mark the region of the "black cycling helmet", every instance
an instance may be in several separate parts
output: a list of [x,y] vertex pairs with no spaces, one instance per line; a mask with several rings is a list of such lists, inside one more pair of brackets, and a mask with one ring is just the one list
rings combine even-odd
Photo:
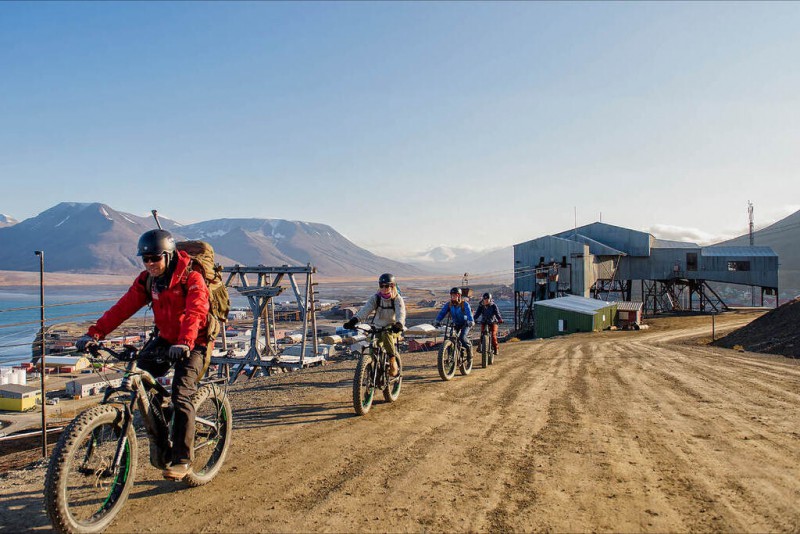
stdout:
[[175,241],[171,233],[165,230],[155,229],[146,232],[142,234],[138,242],[137,256],[150,255],[159,255],[164,254],[168,264],[176,249]]
[[462,295],[462,291],[461,288],[457,287],[453,287],[450,291],[451,296],[453,294],[455,294]]
[[390,273],[385,273],[381,275],[380,276],[378,281],[379,285],[388,284],[396,284],[394,275]]
[[489,292],[483,294],[483,299],[487,299],[491,300],[492,298],[492,297],[491,293],[487,293]]

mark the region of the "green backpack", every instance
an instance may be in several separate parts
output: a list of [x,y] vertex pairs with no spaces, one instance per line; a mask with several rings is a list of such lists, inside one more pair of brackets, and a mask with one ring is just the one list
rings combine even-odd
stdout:
[[[209,290],[209,306],[207,334],[209,348],[213,347],[214,341],[221,331],[230,311],[230,301],[227,288],[222,280],[221,267],[215,263],[213,247],[208,242],[194,240],[196,241],[182,241],[176,243],[176,249],[187,253],[192,259],[188,271],[197,271],[201,273]],[[151,299],[152,277],[148,275],[145,286],[148,303]],[[185,280],[180,281],[186,293]]]

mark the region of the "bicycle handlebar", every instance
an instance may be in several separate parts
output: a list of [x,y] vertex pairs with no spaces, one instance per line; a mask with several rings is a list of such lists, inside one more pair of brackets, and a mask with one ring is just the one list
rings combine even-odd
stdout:
[[360,323],[353,326],[356,330],[361,330],[366,333],[376,335],[385,332],[389,331],[393,331],[393,325],[389,325],[382,327],[376,327],[375,325],[368,323]]
[[110,348],[96,342],[87,344],[87,349],[91,355],[97,358],[101,357],[101,351],[105,352],[120,361],[130,361],[135,360],[138,354],[138,349],[132,345],[123,345],[123,351],[117,352]]

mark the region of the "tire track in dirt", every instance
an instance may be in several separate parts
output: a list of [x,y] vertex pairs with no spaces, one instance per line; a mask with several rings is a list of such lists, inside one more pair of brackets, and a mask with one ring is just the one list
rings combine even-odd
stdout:
[[[689,337],[711,332],[700,319],[683,329],[681,319],[672,319],[665,329],[637,333],[608,332],[502,345],[497,364],[445,383],[438,378],[434,353],[405,356],[406,381],[397,403],[379,402],[366,417],[354,417],[350,399],[354,361],[238,384],[232,388],[236,423],[231,454],[220,475],[209,486],[190,489],[160,480],[159,472],[147,466],[145,439],[141,443],[140,472],[133,495],[110,532],[507,531],[638,531],[799,531],[800,522],[796,505],[800,490],[797,410],[787,410],[797,402],[799,369],[779,360],[693,344]],[[31,505],[3,515],[6,529],[40,524]],[[27,486],[15,485],[13,491],[23,492]]]
[[[652,356],[661,366],[636,375],[642,379],[642,391],[656,407],[656,412],[663,420],[663,427],[669,429],[668,433],[660,430],[656,420],[644,426],[642,445],[646,446],[653,458],[670,459],[667,465],[672,466],[664,478],[685,501],[678,508],[684,510],[693,502],[705,503],[701,509],[703,514],[714,519],[710,525],[703,517],[695,517],[687,526],[692,529],[719,528],[726,530],[784,530],[787,525],[768,520],[774,514],[763,511],[776,512],[778,517],[787,517],[786,510],[776,510],[758,494],[775,492],[773,485],[790,489],[799,472],[789,464],[779,473],[770,466],[786,464],[786,456],[778,451],[790,452],[782,446],[775,450],[772,445],[759,453],[767,467],[752,462],[753,444],[735,437],[751,423],[747,414],[734,413],[729,409],[722,410],[717,406],[730,406],[727,402],[717,400],[715,391],[706,391],[703,387],[718,388],[713,380],[700,374],[693,358],[675,357],[668,349],[656,347]],[[749,471],[753,479],[769,480],[768,484],[760,488],[740,483],[741,470]],[[725,382],[729,387],[736,386],[734,393],[745,399],[751,394],[747,383]],[[690,394],[700,402],[687,402],[686,394]]]

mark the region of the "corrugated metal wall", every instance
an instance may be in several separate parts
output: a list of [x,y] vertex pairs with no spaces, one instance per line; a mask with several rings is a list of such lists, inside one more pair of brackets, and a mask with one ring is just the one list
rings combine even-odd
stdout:
[[[591,314],[562,309],[536,304],[534,308],[535,324],[535,336],[544,338],[553,337],[559,335],[580,332],[602,331],[610,327],[615,322],[616,305],[609,305]],[[559,320],[565,321],[563,332],[559,330]]]

